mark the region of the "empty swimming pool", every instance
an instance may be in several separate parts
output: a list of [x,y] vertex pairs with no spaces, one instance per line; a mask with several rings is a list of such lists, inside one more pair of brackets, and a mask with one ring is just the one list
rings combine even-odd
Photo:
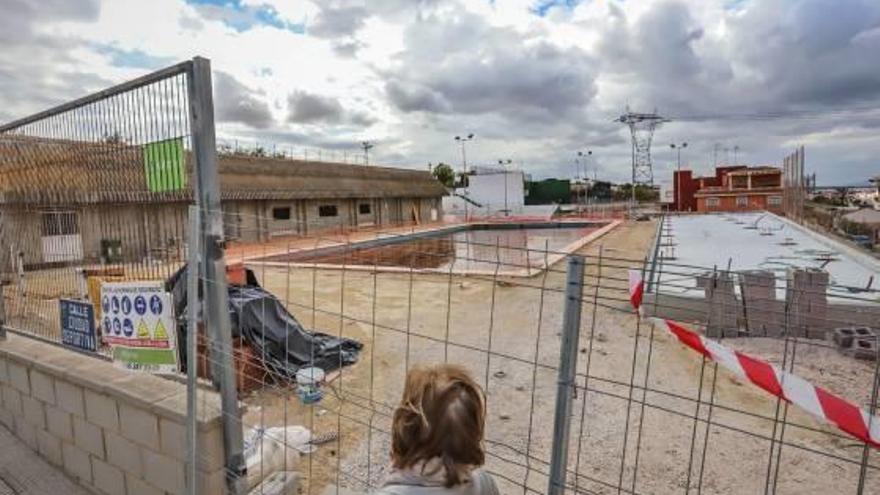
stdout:
[[264,257],[253,261],[262,262],[279,262],[340,267],[385,267],[389,268],[484,273],[489,272],[530,274],[559,259],[561,255],[578,248],[590,240],[592,234],[610,225],[606,222],[543,222],[519,224],[487,224],[459,226],[403,235],[386,236],[352,244],[342,244]]

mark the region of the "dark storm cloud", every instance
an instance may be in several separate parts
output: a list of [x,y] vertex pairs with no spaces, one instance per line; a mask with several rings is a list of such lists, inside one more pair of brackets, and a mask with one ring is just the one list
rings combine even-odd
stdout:
[[590,57],[580,49],[563,49],[540,39],[529,39],[511,29],[490,26],[484,18],[462,11],[454,16],[425,15],[406,27],[404,42],[405,50],[397,56],[398,66],[386,74],[386,94],[393,105],[403,111],[422,111],[440,113],[473,114],[498,113],[515,120],[556,117],[583,109],[596,93]]
[[294,123],[305,123],[307,124],[320,122],[331,123],[337,123],[342,120],[343,112],[343,108],[339,101],[334,98],[312,94],[302,91],[298,91],[291,94],[288,99],[289,112],[288,121]]
[[0,11],[0,42],[4,46],[0,52],[0,94],[5,97],[0,109],[0,121],[7,121],[62,102],[67,99],[83,95],[109,83],[94,74],[69,68],[78,66],[72,55],[73,50],[88,45],[82,40],[40,32],[39,25],[46,21],[94,22],[98,17],[100,8],[97,0],[54,0],[39,2],[12,0],[4,3]]
[[873,1],[849,1],[810,0],[796,3],[770,2],[755,2],[743,16],[732,21],[732,43],[737,49],[736,55],[759,75],[760,83],[773,99],[787,104],[814,106],[832,106],[880,98],[880,71],[874,62],[880,52],[880,3]]
[[273,118],[267,102],[263,99],[262,95],[248,88],[227,73],[215,71],[214,76],[215,112],[218,121],[237,123],[259,129],[265,129],[273,125]]
[[450,111],[450,105],[439,92],[434,91],[429,88],[412,83],[408,84],[394,79],[386,83],[385,88],[386,93],[391,102],[399,109],[405,112],[422,111],[442,113]]
[[375,119],[363,112],[345,109],[338,99],[332,97],[314,94],[303,91],[296,91],[288,96],[288,122],[298,124],[351,125],[361,127],[367,127],[375,123]]

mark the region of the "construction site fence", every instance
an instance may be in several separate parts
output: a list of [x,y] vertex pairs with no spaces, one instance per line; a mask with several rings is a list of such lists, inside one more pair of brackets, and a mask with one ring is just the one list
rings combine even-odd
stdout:
[[[877,290],[824,284],[823,289],[799,288],[802,305],[775,296],[716,290],[745,274],[718,267],[699,267],[651,256],[658,220],[617,222],[632,205],[591,205],[574,217],[589,220],[538,238],[521,229],[483,229],[431,233],[439,224],[304,229],[305,235],[281,235],[257,242],[224,242],[218,182],[211,179],[213,120],[203,116],[211,90],[204,59],[184,63],[0,128],[0,180],[2,184],[2,328],[63,346],[60,303],[63,298],[89,303],[99,312],[101,284],[116,281],[166,281],[188,263],[188,298],[186,314],[178,314],[178,348],[188,349],[174,377],[188,381],[190,416],[212,407],[224,417],[225,468],[231,493],[246,493],[277,472],[295,472],[301,494],[368,493],[380,488],[389,473],[393,415],[400,403],[407,373],[417,366],[447,363],[463,366],[486,393],[485,466],[503,493],[603,494],[608,493],[874,493],[880,491],[880,472],[873,446],[751,385],[668,335],[654,317],[683,319],[682,324],[748,356],[755,356],[830,392],[875,417],[879,375],[877,355],[853,350],[832,338],[840,328],[880,330],[862,317],[880,308]],[[231,290],[265,290],[264,305],[237,309],[258,316],[275,302],[306,330],[362,343],[355,364],[330,366],[316,388],[297,381],[293,370],[308,366],[278,355],[290,342],[270,344],[264,338],[279,328],[233,325],[228,318]],[[632,271],[649,289],[640,312],[632,306]],[[204,400],[197,384],[206,379],[222,392],[221,402]],[[188,430],[189,466],[195,466],[203,453]],[[112,349],[100,342],[93,355],[109,360]],[[770,273],[778,288],[789,282],[786,274]],[[189,477],[188,493],[198,493],[197,477]],[[826,311],[830,304],[849,305],[851,311]],[[587,237],[591,242],[571,250],[573,242]],[[760,308],[743,317],[742,306]],[[96,313],[99,332],[109,333]],[[259,240],[264,232],[242,232]],[[757,325],[772,332],[750,332]],[[390,242],[361,244],[379,238]]]

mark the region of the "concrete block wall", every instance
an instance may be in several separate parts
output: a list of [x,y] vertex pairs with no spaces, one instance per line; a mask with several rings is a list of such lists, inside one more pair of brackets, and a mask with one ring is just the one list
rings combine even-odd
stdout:
[[708,272],[697,277],[697,286],[704,289],[705,298],[708,304],[708,313],[706,317],[706,335],[713,338],[726,337],[737,337],[739,333],[738,317],[740,313],[735,291],[733,278],[728,272]]
[[749,336],[778,337],[783,334],[784,326],[784,306],[776,299],[776,283],[775,274],[767,269],[739,272],[739,277],[743,302],[746,327]]
[[[108,362],[15,335],[9,335],[6,341],[0,341],[0,422],[36,452],[94,493],[112,495],[185,494],[187,483],[185,427],[186,413],[185,385],[155,376],[130,372]],[[199,473],[200,493],[221,495],[225,489],[223,441],[219,398],[214,392],[199,392]]]
[[828,316],[827,287],[829,280],[829,276],[827,272],[815,269],[790,269],[787,274],[786,301],[789,313],[789,333],[794,336],[812,338],[824,338],[828,328]]

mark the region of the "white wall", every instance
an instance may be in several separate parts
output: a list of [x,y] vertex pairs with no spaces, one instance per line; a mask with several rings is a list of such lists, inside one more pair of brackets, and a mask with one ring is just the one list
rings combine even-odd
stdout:
[[[521,170],[512,170],[504,172],[492,173],[468,176],[469,186],[466,193],[472,200],[491,210],[501,210],[508,209],[512,213],[521,212],[524,205],[524,178]],[[507,200],[505,204],[505,187]]]

